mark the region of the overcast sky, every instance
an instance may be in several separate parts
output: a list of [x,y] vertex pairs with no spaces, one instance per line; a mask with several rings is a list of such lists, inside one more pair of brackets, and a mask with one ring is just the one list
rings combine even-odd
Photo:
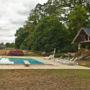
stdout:
[[15,40],[15,36],[14,36],[16,31],[19,27],[23,26],[23,25],[26,20],[28,16],[30,11],[35,7],[37,3],[41,3],[42,4],[46,2],[48,0],[0,0],[0,43],[2,42],[6,43],[7,42],[14,42]]

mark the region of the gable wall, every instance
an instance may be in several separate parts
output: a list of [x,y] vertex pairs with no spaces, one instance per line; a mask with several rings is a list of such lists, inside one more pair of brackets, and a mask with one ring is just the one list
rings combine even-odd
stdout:
[[88,36],[82,29],[80,33],[78,36],[75,41],[76,44],[78,44],[83,41],[87,41],[88,40]]

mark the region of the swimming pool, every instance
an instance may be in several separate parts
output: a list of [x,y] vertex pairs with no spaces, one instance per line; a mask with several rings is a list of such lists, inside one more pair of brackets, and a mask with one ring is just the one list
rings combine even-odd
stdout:
[[0,58],[0,64],[25,64],[25,61],[27,61],[31,64],[46,64],[42,62],[35,59],[29,58],[19,58],[13,57],[15,58],[11,57],[7,58],[6,57],[4,58]]

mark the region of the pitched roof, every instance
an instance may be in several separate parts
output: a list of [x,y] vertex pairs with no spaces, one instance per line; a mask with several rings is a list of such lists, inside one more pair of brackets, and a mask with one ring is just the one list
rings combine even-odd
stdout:
[[90,28],[83,28],[85,27],[81,28],[85,31],[88,36],[90,36]]
[[82,30],[85,32],[86,32],[87,35],[90,36],[90,28],[88,28],[82,27],[75,37],[72,42],[73,45],[75,41],[79,35]]

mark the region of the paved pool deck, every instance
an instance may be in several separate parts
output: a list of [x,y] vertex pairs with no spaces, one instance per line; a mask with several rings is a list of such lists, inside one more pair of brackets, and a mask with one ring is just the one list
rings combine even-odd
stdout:
[[[48,64],[42,65],[36,65],[30,64],[29,66],[23,65],[14,65],[16,64],[12,65],[0,65],[0,69],[83,69],[90,70],[90,68],[82,66],[76,65],[65,65],[57,62],[53,60],[48,60],[43,58],[45,57],[41,57],[37,56],[38,57],[34,56],[36,57],[24,57],[27,58],[32,58],[42,62],[46,63]],[[23,56],[22,58],[24,58]]]

